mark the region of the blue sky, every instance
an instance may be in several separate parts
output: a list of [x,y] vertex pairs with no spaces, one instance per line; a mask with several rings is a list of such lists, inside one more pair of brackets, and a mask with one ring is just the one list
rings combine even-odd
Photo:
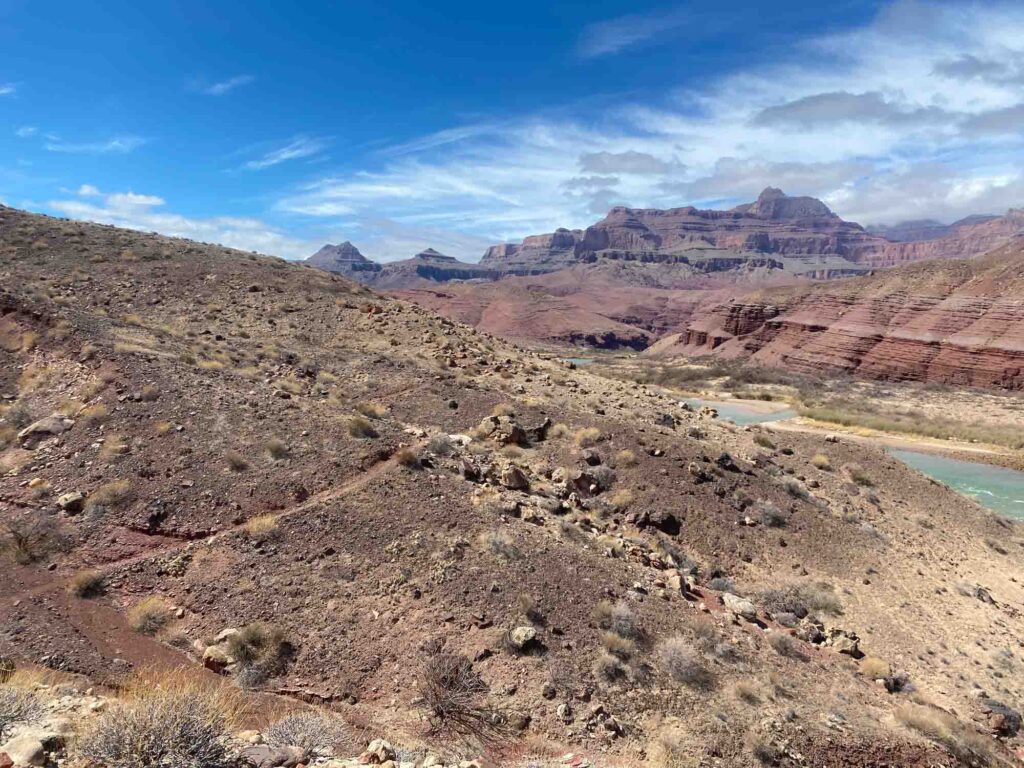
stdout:
[[26,209],[174,234],[297,258],[329,241],[352,240],[371,258],[404,258],[427,246],[474,261],[488,244],[563,227],[586,227],[612,206],[728,205],[750,199],[766,184],[821,197],[843,216],[869,224],[929,216],[945,220],[1024,205],[1024,8],[1020,3],[839,0],[831,3],[763,2],[414,3],[407,0],[370,3],[0,2],[0,201]]

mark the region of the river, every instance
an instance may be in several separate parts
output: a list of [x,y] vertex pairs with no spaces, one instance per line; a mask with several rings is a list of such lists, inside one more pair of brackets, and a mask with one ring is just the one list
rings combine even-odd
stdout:
[[[887,448],[889,454],[918,471],[973,499],[983,506],[1007,517],[1024,521],[1024,472],[991,465],[960,460],[933,453],[905,449]],[[713,407],[718,411],[720,418],[742,425],[788,420],[797,415],[793,409],[785,409],[772,412],[755,406],[734,403],[712,402],[689,398],[686,403],[696,408],[706,405]]]

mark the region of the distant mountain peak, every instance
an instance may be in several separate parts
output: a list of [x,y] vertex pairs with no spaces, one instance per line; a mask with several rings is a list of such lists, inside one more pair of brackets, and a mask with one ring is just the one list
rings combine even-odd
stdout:
[[429,247],[419,253],[413,258],[420,259],[453,262],[457,261],[457,258],[440,253],[431,247]]
[[380,269],[380,265],[367,258],[349,241],[345,241],[336,245],[326,244],[314,254],[306,259],[306,263],[319,268],[340,273],[375,271]]

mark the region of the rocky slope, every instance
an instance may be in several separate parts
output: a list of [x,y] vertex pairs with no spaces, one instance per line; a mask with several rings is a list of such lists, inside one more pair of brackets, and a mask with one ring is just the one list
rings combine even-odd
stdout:
[[1016,243],[972,260],[942,260],[910,265],[863,278],[812,287],[763,292],[718,305],[652,346],[649,355],[714,353],[729,357],[749,357],[753,362],[810,373],[849,373],[882,380],[931,382],[1018,390],[1024,388],[1024,306],[1020,298],[1024,285],[1024,244]]
[[[649,764],[952,766],[965,753],[1001,765],[1017,745],[1012,709],[1024,694],[1015,639],[1024,633],[1021,530],[873,449],[817,436],[742,430],[686,408],[663,392],[594,376],[323,271],[228,249],[0,209],[0,551],[0,655],[114,685],[139,668],[188,669],[213,682],[240,686],[258,702],[313,702],[371,737],[453,751],[485,749],[453,725],[452,705],[489,734],[486,747],[513,765],[525,754],[597,753],[600,765]],[[437,674],[438,659],[458,659],[458,675]]]

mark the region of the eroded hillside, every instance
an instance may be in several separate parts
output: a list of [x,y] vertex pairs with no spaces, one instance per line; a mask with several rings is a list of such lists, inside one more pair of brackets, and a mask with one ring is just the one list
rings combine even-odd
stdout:
[[[741,430],[687,409],[662,392],[588,374],[316,269],[211,246],[0,209],[0,395],[0,510],[6,560],[0,575],[0,654],[113,684],[142,665],[206,667],[228,684],[319,704],[398,743],[452,743],[457,734],[423,704],[423,667],[441,652],[464,656],[485,687],[472,691],[506,757],[584,752],[602,764],[954,765],[958,759],[999,765],[1016,745],[991,702],[1015,707],[1021,698],[1021,530],[870,448],[815,436]],[[256,637],[276,637],[273,657],[252,652]]]

